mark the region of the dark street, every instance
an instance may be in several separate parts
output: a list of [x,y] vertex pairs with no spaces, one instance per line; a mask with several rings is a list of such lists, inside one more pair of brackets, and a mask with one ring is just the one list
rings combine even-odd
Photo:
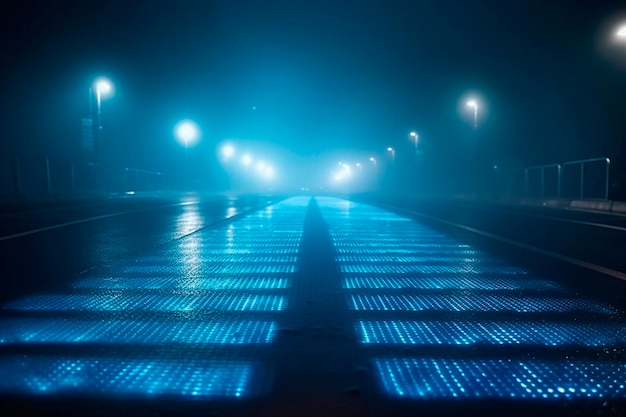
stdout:
[[[453,214],[470,216],[464,204],[448,204],[448,213],[437,208],[444,228],[430,215],[424,222],[364,203],[328,196],[300,196],[272,202],[268,199],[186,195],[181,202],[147,199],[100,202],[67,208],[52,207],[32,225],[50,229],[28,234],[30,212],[5,214],[23,220],[2,239],[5,270],[13,272],[15,293],[5,301],[0,322],[0,367],[5,377],[0,384],[3,399],[14,413],[77,414],[135,414],[356,415],[412,415],[418,406],[422,415],[468,413],[505,412],[512,415],[572,415],[589,412],[618,416],[623,410],[626,334],[622,298],[592,289],[589,295],[580,292],[582,285],[624,288],[619,279],[510,245],[505,251],[498,242],[459,227],[447,233]],[[89,215],[93,220],[51,228],[54,219],[76,221]],[[36,250],[54,238],[51,253]],[[425,211],[425,207],[401,207],[397,202],[394,211],[413,209]],[[515,226],[498,232],[514,238]],[[27,281],[20,276],[31,276],[36,267],[38,280]],[[37,254],[30,263],[22,263],[26,253]],[[50,262],[68,258],[67,251],[77,258],[70,262]],[[557,217],[562,213],[550,211],[541,215]],[[516,255],[526,259],[520,264],[512,260]]]

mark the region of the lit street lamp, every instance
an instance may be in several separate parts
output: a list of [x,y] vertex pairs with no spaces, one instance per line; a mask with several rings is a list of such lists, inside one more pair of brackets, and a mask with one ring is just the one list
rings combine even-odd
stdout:
[[467,106],[471,108],[473,108],[473,113],[474,129],[478,128],[477,127],[478,104],[475,100],[474,100],[470,100],[467,102]]
[[106,97],[111,96],[113,88],[111,83],[108,79],[104,78],[98,78],[94,83],[93,89],[95,90],[96,94],[96,100],[98,120],[98,128],[101,129],[102,127],[100,123],[101,107],[101,103],[103,96]]
[[626,42],[626,23],[624,23],[616,30],[615,35],[618,41],[622,42]]
[[174,130],[174,134],[177,140],[184,145],[185,149],[193,145],[199,140],[200,134],[200,130],[197,124],[190,120],[182,120],[175,126]]

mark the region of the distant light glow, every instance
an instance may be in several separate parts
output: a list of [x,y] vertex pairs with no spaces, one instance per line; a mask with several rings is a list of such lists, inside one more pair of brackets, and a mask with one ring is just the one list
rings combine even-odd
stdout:
[[252,163],[252,159],[251,155],[247,154],[245,154],[244,156],[243,154],[241,161],[244,166],[248,166]]
[[94,82],[94,89],[99,93],[100,97],[104,98],[109,96],[112,94],[113,90],[113,84],[107,78],[101,77]]
[[477,108],[478,106],[477,102],[474,100],[470,100],[467,102],[467,106],[473,108]]
[[200,137],[200,130],[197,124],[190,120],[183,120],[176,124],[174,130],[174,134],[178,141],[186,147],[192,146],[197,143]]
[[626,40],[626,24],[622,24],[617,30],[616,33],[616,37],[620,39],[621,40]]
[[387,147],[386,151],[387,150],[389,152],[393,152],[394,149],[391,147]]
[[235,149],[233,145],[231,144],[226,144],[222,146],[221,151],[222,155],[225,159],[229,159],[234,156],[235,152]]

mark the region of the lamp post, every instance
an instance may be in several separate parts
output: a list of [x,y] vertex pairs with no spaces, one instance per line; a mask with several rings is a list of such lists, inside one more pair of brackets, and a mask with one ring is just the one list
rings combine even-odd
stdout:
[[467,102],[467,106],[473,109],[473,124],[475,130],[477,127],[478,106],[478,103],[474,100],[470,100]]
[[418,146],[419,136],[415,131],[411,131],[413,132],[410,132],[410,136],[414,139],[415,149],[416,154],[417,152]]
[[[90,101],[89,99],[90,122],[87,118],[87,125],[93,136],[92,141],[92,145],[85,144],[86,149],[93,152],[97,161],[100,148],[100,144],[102,127],[102,99],[112,95],[113,89],[113,84],[107,79],[102,77],[95,80],[89,89]],[[93,111],[93,102],[95,98],[96,112]]]
[[177,123],[174,129],[174,137],[184,146],[185,152],[185,162],[186,167],[185,171],[188,178],[185,180],[189,181],[192,180],[192,170],[188,154],[188,147],[195,145],[200,138],[200,130],[198,126],[195,122],[186,119]]

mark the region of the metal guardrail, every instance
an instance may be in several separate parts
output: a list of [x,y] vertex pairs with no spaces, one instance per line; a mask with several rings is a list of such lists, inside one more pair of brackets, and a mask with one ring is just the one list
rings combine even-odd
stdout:
[[557,168],[556,184],[557,198],[561,198],[563,185],[565,177],[565,167],[580,165],[579,186],[578,184],[579,193],[578,198],[585,199],[585,165],[589,163],[598,162],[606,162],[603,196],[605,200],[609,200],[609,186],[610,166],[611,162],[609,157],[601,157],[565,162],[561,164],[551,164],[535,166],[524,168],[524,194],[530,197],[530,173],[536,170],[540,170],[540,197],[545,198],[546,178],[546,170],[553,168]]
[[524,186],[525,194],[529,196],[529,191],[530,183],[529,179],[530,171],[540,169],[541,175],[541,197],[543,198],[545,195],[545,169],[557,167],[557,198],[560,198],[561,190],[561,164],[546,164],[548,165],[543,165],[528,167],[524,169]]
[[93,192],[101,192],[110,193],[132,191],[162,191],[165,187],[164,176],[161,172],[157,172],[120,166],[114,166],[54,158],[26,156],[0,157],[0,197],[12,197],[30,195],[54,195]]
[[584,168],[587,163],[604,161],[606,162],[606,166],[604,198],[605,200],[609,200],[609,185],[610,163],[611,163],[610,158],[606,157],[602,158],[594,158],[582,160],[572,161],[567,162],[563,163],[563,167],[571,165],[580,165],[580,194],[579,198],[584,200],[584,182],[585,172]]

